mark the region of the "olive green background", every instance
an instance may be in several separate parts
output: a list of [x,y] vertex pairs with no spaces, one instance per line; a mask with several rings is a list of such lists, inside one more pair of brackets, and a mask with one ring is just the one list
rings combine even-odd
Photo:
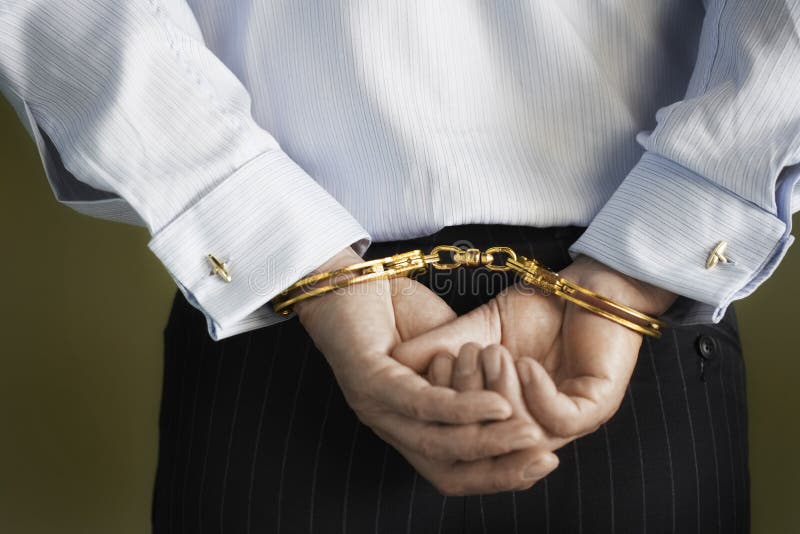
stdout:
[[[146,246],[150,236],[142,229],[88,218],[57,203],[49,188],[34,146],[9,106],[0,99],[0,195],[3,200],[1,219],[0,278],[2,282],[0,376],[0,532],[17,534],[44,533],[141,533],[149,531],[149,510],[156,458],[158,409],[160,397],[162,335],[174,290],[172,281]],[[796,454],[800,428],[795,410],[800,405],[799,368],[796,310],[800,295],[800,251],[792,248],[779,270],[755,295],[737,305],[748,367],[751,456],[753,533],[768,534],[800,532],[800,460]]]

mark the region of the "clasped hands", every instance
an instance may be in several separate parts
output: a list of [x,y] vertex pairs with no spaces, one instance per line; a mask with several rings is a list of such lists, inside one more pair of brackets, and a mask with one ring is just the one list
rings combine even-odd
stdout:
[[[616,412],[627,388],[641,343],[641,335],[553,296],[517,286],[509,287],[489,302],[458,318],[445,302],[426,287],[407,277],[356,284],[350,288],[298,303],[295,308],[300,321],[327,360],[346,399],[360,420],[399,452],[445,496],[528,489],[558,466],[555,450],[581,436],[593,432]],[[626,276],[583,255],[561,272],[565,278],[651,315],[661,315],[674,301],[676,295]],[[362,261],[351,249],[346,249],[317,270],[326,271]]]

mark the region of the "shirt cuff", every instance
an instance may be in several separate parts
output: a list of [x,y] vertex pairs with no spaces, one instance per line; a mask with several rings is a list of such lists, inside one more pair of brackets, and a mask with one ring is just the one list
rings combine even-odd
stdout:
[[[346,247],[352,246],[361,256],[371,242],[370,236],[346,209],[283,152],[278,150],[265,153],[246,164],[152,236],[149,247],[167,269],[189,302],[206,315],[210,337],[217,340],[290,318],[274,314],[267,303],[270,299]],[[232,280],[228,283],[210,274],[209,254],[226,263]]]
[[[731,302],[749,295],[770,276],[784,256],[794,239],[791,235],[791,195],[797,176],[784,178],[777,192],[777,215],[767,211],[676,163],[653,153],[646,153],[597,215],[583,234],[570,248],[570,256],[587,255],[625,274],[685,297],[664,316],[668,322],[683,324],[719,322]],[[722,240],[727,242],[726,256],[730,261],[707,269],[706,264],[711,252]]]

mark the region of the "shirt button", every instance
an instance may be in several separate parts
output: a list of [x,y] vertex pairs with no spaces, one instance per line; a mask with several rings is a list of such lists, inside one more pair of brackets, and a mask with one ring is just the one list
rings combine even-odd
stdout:
[[696,346],[700,357],[706,360],[710,360],[714,358],[718,349],[716,340],[712,337],[705,335],[700,335],[696,341]]

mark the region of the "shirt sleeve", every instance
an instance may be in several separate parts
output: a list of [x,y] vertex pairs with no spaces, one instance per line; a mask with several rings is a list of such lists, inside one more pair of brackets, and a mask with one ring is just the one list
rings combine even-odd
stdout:
[[[212,339],[219,339],[282,320],[265,305],[274,295],[349,245],[361,254],[369,246],[370,236],[344,207],[283,151],[275,139],[252,120],[249,93],[231,71],[207,48],[191,11],[183,0],[11,0],[0,3],[0,88],[10,100],[22,106],[41,133],[55,148],[64,167],[102,200],[125,199],[153,236],[149,245],[190,302],[205,314]],[[210,275],[208,253],[228,263],[231,283]]]
[[[791,244],[791,214],[799,208],[797,183],[800,175],[800,0],[709,0],[700,38],[697,60],[684,99],[657,111],[654,131],[638,133],[637,140],[646,151],[570,250],[570,255],[586,254],[630,276],[664,288],[683,296],[666,317],[682,324],[720,321],[731,302],[751,294],[775,269]],[[716,246],[725,241],[724,257],[729,260],[707,269],[707,260]]]

